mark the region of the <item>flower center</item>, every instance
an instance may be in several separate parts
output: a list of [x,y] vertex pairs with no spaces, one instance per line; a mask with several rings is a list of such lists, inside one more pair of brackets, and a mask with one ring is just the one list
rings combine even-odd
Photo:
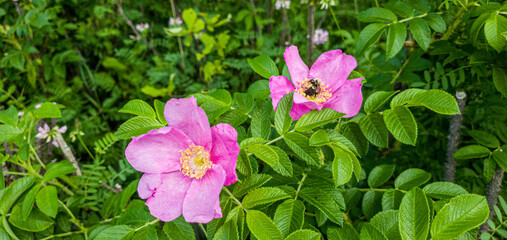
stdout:
[[332,96],[331,92],[332,88],[331,90],[328,85],[324,85],[322,81],[318,78],[314,79],[309,79],[305,78],[305,80],[299,82],[299,87],[297,90],[298,94],[299,93],[308,100],[320,104],[324,103]]
[[192,144],[188,148],[183,151],[180,160],[181,165],[182,163],[181,171],[183,174],[191,178],[199,179],[203,177],[207,171],[207,170],[212,168],[212,163],[210,159],[210,154],[201,146],[196,146]]

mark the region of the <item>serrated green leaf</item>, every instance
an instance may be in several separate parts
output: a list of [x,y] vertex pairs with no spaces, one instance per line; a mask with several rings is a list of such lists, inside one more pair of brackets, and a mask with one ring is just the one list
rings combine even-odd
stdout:
[[126,113],[135,114],[133,115],[143,116],[155,119],[156,118],[156,114],[152,107],[147,103],[142,100],[138,99],[133,99],[135,100],[131,100],[120,109],[119,112]]
[[312,135],[309,140],[309,145],[312,146],[321,146],[326,144],[330,142],[330,140],[325,130],[321,129],[319,130],[313,134]]
[[431,34],[430,29],[427,23],[424,19],[420,18],[415,18],[409,21],[409,23],[410,32],[411,32],[414,38],[421,48],[426,52],[428,48],[431,40]]
[[182,239],[188,240],[195,239],[195,234],[193,229],[189,222],[188,224],[182,216],[181,216],[170,222],[166,222],[163,227],[163,230],[168,237],[173,240],[177,240]]
[[284,140],[287,145],[291,148],[294,153],[310,165],[315,165],[316,167],[319,163],[319,156],[316,148],[309,146],[309,139],[305,136],[299,133],[293,132],[289,132],[284,136]]
[[483,162],[483,174],[485,178],[488,182],[491,181],[491,180],[494,175],[496,168],[496,161],[491,158],[485,158]]
[[290,233],[302,228],[304,220],[304,216],[305,206],[301,201],[292,199],[290,199],[285,201],[277,207],[274,217],[274,222],[281,232],[283,237],[287,237]]
[[272,179],[272,176],[265,174],[253,174],[247,178],[241,183],[240,184],[236,184],[234,189],[233,191],[233,195],[237,197],[241,197],[245,194],[251,190],[255,189],[263,185],[271,179]]
[[398,209],[401,203],[401,201],[404,195],[401,191],[394,189],[388,189],[382,196],[382,209],[383,211],[390,210],[394,210]]
[[451,199],[449,203],[444,206],[436,215],[431,226],[431,231],[432,239],[438,240],[441,239],[453,239],[458,237],[469,230],[477,227],[486,221],[489,215],[489,208],[485,197],[473,194],[464,194]]
[[427,185],[423,188],[423,190],[427,196],[438,199],[445,199],[452,198],[456,196],[464,194],[468,194],[468,192],[464,188],[459,185],[449,182],[434,182]]
[[255,103],[252,95],[248,93],[234,93],[234,98],[240,110],[246,113],[249,113],[253,108]]
[[323,189],[321,189],[314,187],[304,187],[299,193],[302,199],[306,201],[310,204],[314,206],[324,213],[331,221],[341,226],[342,226],[343,222],[343,218],[342,214],[340,210],[340,206],[333,199],[331,195]]
[[478,130],[470,130],[472,131],[468,131],[468,134],[473,137],[475,141],[481,145],[491,148],[498,148],[500,145],[500,143],[498,139],[492,134],[488,133],[484,131]]
[[155,107],[157,117],[160,123],[161,123],[165,126],[167,126],[168,125],[166,120],[165,117],[164,113],[165,109],[165,103],[162,102],[156,99],[154,101],[154,109]]
[[279,161],[277,165],[276,165],[271,166],[276,172],[283,176],[292,177],[293,173],[293,168],[292,163],[287,155],[285,151],[275,146],[269,146],[277,153]]
[[252,138],[247,138],[242,141],[241,142],[239,145],[240,148],[243,149],[253,144],[267,143],[266,142],[268,141],[264,139],[259,137],[250,137]]
[[55,218],[58,211],[58,198],[57,191],[56,187],[52,186],[46,186],[40,190],[36,196],[36,203],[38,207],[41,211],[42,212],[48,216]]
[[371,225],[375,227],[390,240],[397,240],[401,239],[401,237],[399,231],[398,214],[398,210],[389,210],[378,213],[370,220]]
[[258,80],[253,83],[248,87],[247,92],[253,96],[255,100],[256,99],[264,99],[268,98],[271,92],[270,93],[269,85],[269,81],[267,80]]
[[362,204],[362,209],[363,213],[367,219],[370,219],[376,214],[382,210],[381,202],[383,193],[382,192],[378,192],[371,189],[366,192],[363,197]]
[[402,239],[426,240],[428,234],[430,223],[430,212],[427,199],[423,191],[420,188],[416,187],[411,190],[404,196],[400,205],[399,214],[399,228]]
[[[2,190],[3,194],[0,194],[0,213],[4,214],[8,213],[8,212],[11,207],[16,201],[26,190],[30,188],[35,181],[35,177],[25,177],[17,180],[12,183],[6,188]],[[20,210],[19,217],[21,217],[21,208]]]
[[378,40],[387,28],[387,25],[382,23],[373,23],[368,25],[360,32],[360,33],[357,39],[356,46],[356,52],[358,55],[362,55],[367,48],[373,44],[378,41]]
[[389,109],[384,111],[383,116],[387,129],[391,132],[396,139],[404,144],[415,145],[417,138],[417,124],[410,110],[405,106],[398,106],[393,109]]
[[397,177],[394,184],[396,188],[403,190],[409,190],[413,188],[414,187],[418,187],[424,184],[431,179],[431,173],[429,173],[421,169],[416,168],[412,168],[404,171]]
[[249,210],[247,213],[246,219],[248,227],[252,233],[257,239],[268,240],[279,240],[283,239],[282,233],[280,231],[270,218],[261,211],[253,210]]
[[498,12],[493,12],[490,16],[485,22],[484,27],[484,31],[487,42],[498,52],[500,52],[504,49],[507,44],[507,39],[500,34],[507,31],[507,18],[497,13]]
[[334,154],[334,158],[332,166],[333,181],[335,186],[339,186],[343,185],[349,181],[351,179],[353,171],[353,163],[351,158],[350,155],[343,150],[335,147],[333,150]]
[[504,97],[507,97],[507,78],[503,69],[499,67],[494,67],[496,68],[493,68],[492,76],[495,87]]
[[13,126],[9,125],[0,125],[0,142],[8,141],[9,140],[16,137],[17,136],[23,132],[19,129]]
[[265,139],[269,139],[269,137],[271,130],[271,123],[270,121],[268,112],[263,109],[260,110],[255,112],[252,117],[250,129],[253,137],[259,137]]
[[361,229],[360,238],[362,240],[388,240],[386,236],[382,233],[377,228],[373,226],[369,223],[365,223]]
[[244,197],[242,201],[242,205],[246,208],[252,208],[256,206],[262,205],[262,206],[274,203],[274,202],[285,199],[291,197],[281,189],[274,187],[262,187],[251,191]]
[[452,157],[455,159],[459,160],[468,159],[479,158],[486,157],[490,155],[490,150],[482,146],[478,145],[469,145],[464,147],[460,148],[454,153]]
[[34,185],[31,189],[25,196],[22,207],[22,219],[26,221],[32,209],[35,201],[36,196],[41,187],[41,183]]
[[278,104],[277,109],[276,107],[274,122],[276,131],[281,135],[285,134],[290,129],[292,122],[292,118],[289,114],[292,108],[293,104],[293,93],[289,93],[282,98]]
[[390,107],[393,108],[406,104],[411,101],[412,97],[413,98],[420,93],[425,92],[428,90],[414,88],[412,89],[407,89],[396,95],[392,100],[390,104]]
[[369,96],[366,100],[364,104],[364,109],[366,113],[371,113],[375,111],[381,107],[385,103],[397,92],[395,91],[377,91]]
[[344,224],[342,228],[330,227],[328,230],[328,236],[327,236],[329,240],[359,240],[360,238],[359,234],[357,232],[354,228],[347,224]]
[[308,113],[304,115],[296,122],[295,126],[295,130],[301,132],[305,132],[313,129],[331,122],[346,115],[338,112],[328,108],[323,108],[321,111],[313,110]]
[[356,123],[352,122],[348,122],[346,125],[340,128],[340,132],[344,135],[343,136],[350,140],[358,151],[359,155],[364,155],[368,152],[369,144],[368,140],[366,138],[362,132],[359,125]]
[[213,238],[215,240],[227,239],[234,240],[239,240],[239,236],[237,223],[234,221],[226,221],[225,224],[220,227],[216,233]]
[[403,46],[404,43],[407,35],[406,26],[402,23],[397,22],[399,23],[394,23],[389,25],[388,27],[388,31],[386,45],[386,61],[397,55]]
[[374,113],[363,117],[359,121],[359,126],[362,132],[369,142],[378,147],[382,147],[387,148],[388,146],[388,131],[383,119],[382,115],[378,113]]
[[53,102],[46,102],[39,107],[39,108],[34,111],[34,114],[35,118],[39,119],[48,118],[59,118],[61,117],[61,113],[57,105],[52,103]]
[[134,229],[126,225],[115,225],[117,226],[112,226],[105,229],[99,233],[95,239],[100,240],[126,240],[130,238],[134,235],[135,231]]
[[437,32],[444,33],[446,29],[446,25],[443,19],[439,14],[435,13],[428,13],[428,16],[425,17],[425,19],[429,25],[433,30]]
[[455,99],[452,95],[442,90],[432,89],[418,94],[411,99],[408,104],[410,106],[423,106],[437,113],[447,115],[460,114],[459,108]]
[[18,119],[18,114],[17,110],[14,106],[10,105],[8,109],[1,111],[0,112],[0,123],[4,123],[8,125],[15,126],[17,125]]
[[157,233],[157,231],[155,227],[150,225],[143,228],[136,232],[132,239],[133,240],[157,240],[159,239]]
[[273,166],[277,165],[279,162],[279,158],[277,153],[273,149],[266,145],[262,144],[253,144],[248,147],[248,152],[252,153],[258,158],[270,165]]
[[492,153],[492,157],[499,166],[506,171],[507,167],[507,152],[499,151],[495,151]]
[[394,172],[395,168],[395,164],[383,164],[385,165],[380,165],[373,168],[369,174],[368,179],[367,181],[369,186],[372,188],[376,188],[380,186],[386,182],[391,177]]
[[285,240],[320,240],[321,238],[321,237],[320,233],[311,230],[305,229],[301,230],[298,230],[290,234]]
[[125,122],[126,123],[121,124],[117,131],[115,133],[115,137],[122,139],[129,139],[134,136],[138,136],[146,133],[150,130],[159,128],[163,126],[162,124],[155,119],[143,116],[137,116],[130,119]]
[[58,177],[75,172],[77,170],[72,165],[69,160],[64,160],[66,161],[61,161],[48,164],[46,167],[46,172],[43,177],[43,182],[47,182]]
[[257,73],[263,77],[269,80],[271,76],[278,76],[279,74],[278,70],[275,63],[271,59],[270,57],[265,55],[261,55],[256,57],[252,59],[247,59],[248,63],[253,70]]
[[362,22],[383,22],[381,23],[390,22],[396,22],[397,18],[393,12],[388,9],[382,8],[374,7],[372,8],[368,8],[367,10],[363,11],[358,14],[357,19]]
[[45,215],[40,211],[36,208],[33,208],[26,220],[22,220],[22,213],[21,204],[14,207],[9,218],[9,222],[16,227],[23,230],[31,232],[39,232],[44,230],[48,228],[55,223],[53,220]]

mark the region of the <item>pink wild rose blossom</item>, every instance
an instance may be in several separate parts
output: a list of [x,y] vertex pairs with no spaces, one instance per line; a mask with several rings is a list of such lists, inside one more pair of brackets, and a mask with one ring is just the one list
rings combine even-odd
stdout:
[[293,120],[297,120],[307,113],[314,109],[320,110],[323,108],[329,108],[342,113],[346,114],[346,118],[355,116],[359,112],[362,103],[361,82],[362,78],[346,80],[350,74],[357,65],[355,58],[349,55],[343,54],[341,50],[334,50],[323,52],[309,70],[308,66],[302,61],[297,46],[289,46],[284,53],[284,58],[290,74],[291,81],[284,76],[271,76],[269,84],[273,107],[275,110],[282,97],[291,92],[295,92],[293,98],[294,103],[290,114]]
[[133,138],[125,152],[126,158],[135,169],[144,173],[140,180],[138,187],[138,194],[143,199],[147,199],[146,204],[149,208],[152,215],[164,221],[171,221],[182,215],[187,222],[207,223],[213,219],[222,217],[219,199],[220,192],[223,186],[232,184],[237,181],[236,168],[237,157],[240,150],[237,141],[237,132],[231,125],[222,123],[210,128],[207,116],[202,108],[198,107],[195,97],[184,99],[172,99],[168,101],[165,107],[164,115],[169,126],[149,131],[148,133]]

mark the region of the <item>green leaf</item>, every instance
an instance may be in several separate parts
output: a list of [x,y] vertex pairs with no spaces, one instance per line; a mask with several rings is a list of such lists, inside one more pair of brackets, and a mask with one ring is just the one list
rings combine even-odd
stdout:
[[446,29],[446,25],[443,19],[439,14],[435,13],[429,13],[425,18],[426,21],[433,30],[437,32],[444,33]]
[[217,121],[219,123],[225,123],[229,124],[234,127],[237,127],[248,119],[248,116],[242,111],[237,109],[233,109],[233,110],[227,112],[219,117]]
[[486,157],[490,155],[490,150],[482,146],[478,145],[469,145],[459,149],[454,153],[452,157],[455,159],[459,160],[468,159],[479,158]]
[[263,206],[271,204],[277,201],[285,199],[291,197],[281,189],[274,187],[263,187],[251,191],[244,197],[242,201],[242,205],[246,208],[252,208],[256,206],[262,205]]
[[126,123],[121,124],[117,131],[115,133],[115,137],[122,139],[131,139],[131,137],[136,136],[147,133],[150,130],[159,128],[163,126],[162,124],[153,118],[151,118],[144,116],[137,116],[130,119],[125,122]]
[[313,134],[312,135],[309,140],[309,145],[312,146],[321,146],[326,144],[330,142],[332,140],[330,140],[328,135],[325,130],[321,129],[319,130]]
[[247,178],[240,184],[236,184],[234,189],[233,191],[233,195],[238,198],[243,196],[245,194],[253,189],[255,189],[263,185],[271,179],[272,179],[272,176],[265,174],[253,174]]
[[373,226],[369,223],[365,223],[361,229],[360,239],[363,240],[388,240],[386,236],[380,232],[377,228]]
[[176,240],[183,239],[187,240],[188,239],[195,239],[195,234],[193,229],[189,222],[188,224],[181,215],[180,217],[177,218],[170,222],[166,222],[163,227],[163,230],[167,236],[171,239]]
[[276,131],[281,135],[285,134],[290,128],[292,123],[292,118],[289,114],[293,106],[293,92],[288,94],[287,94],[282,98],[278,104],[277,109],[276,107],[274,122]]
[[33,208],[26,220],[22,220],[22,213],[21,204],[17,204],[12,210],[11,214],[9,218],[9,222],[16,227],[23,230],[31,232],[39,232],[44,230],[48,228],[55,223],[53,220],[45,215],[37,208]]
[[156,228],[153,226],[149,225],[137,231],[133,237],[132,240],[156,240],[160,239],[158,237]]
[[409,103],[408,102],[409,106],[424,106],[433,111],[437,113],[447,115],[460,114],[459,108],[455,99],[452,95],[442,90],[433,89],[423,92],[422,92],[413,97]]
[[17,110],[14,106],[10,105],[8,109],[1,111],[0,112],[0,123],[4,123],[8,125],[15,126],[17,125],[18,121],[18,114]]
[[346,115],[338,112],[328,108],[323,108],[321,111],[313,110],[308,113],[304,115],[296,122],[295,126],[295,130],[301,132],[305,132],[313,129],[331,122]]
[[266,143],[268,141],[264,139],[259,137],[250,137],[252,138],[247,138],[242,141],[241,142],[239,145],[240,148],[242,149],[246,148],[251,145],[254,144]]
[[299,133],[293,132],[289,132],[284,136],[284,140],[287,145],[291,148],[294,153],[310,165],[315,165],[316,167],[319,163],[319,156],[316,148],[309,146],[309,139],[305,136]]
[[58,198],[57,191],[56,187],[52,186],[45,186],[45,187],[41,189],[38,193],[36,197],[36,202],[38,207],[41,211],[42,212],[48,216],[55,218],[58,211]]
[[247,59],[248,63],[253,70],[264,78],[269,79],[273,76],[278,76],[279,74],[278,70],[275,63],[273,61],[269,56],[265,55],[261,55],[256,57],[252,59]]
[[403,198],[400,206],[399,213],[399,228],[402,239],[426,240],[428,235],[430,220],[430,211],[427,199],[423,191],[419,188],[415,187],[406,194]]
[[423,190],[427,196],[438,199],[445,199],[452,198],[456,196],[464,194],[468,194],[467,190],[466,190],[462,187],[461,186],[454,183],[448,182],[434,182],[427,185],[423,188]]
[[402,199],[404,195],[401,191],[394,189],[388,189],[382,196],[382,210],[384,211],[389,210],[393,210],[398,209]]
[[426,21],[420,18],[415,18],[409,21],[409,23],[410,32],[411,32],[414,38],[424,51],[427,51],[428,48],[431,40],[431,34],[430,29]]
[[66,161],[61,161],[48,164],[46,167],[46,172],[43,177],[43,182],[47,182],[58,177],[75,172],[76,170],[68,160],[64,160]]
[[487,41],[497,52],[501,52],[507,44],[507,39],[500,34],[507,31],[507,18],[501,15],[494,11],[489,18],[485,21],[484,30],[485,36]]
[[496,165],[497,165],[494,159],[490,158],[485,158],[483,162],[483,175],[488,182],[491,181],[491,180],[494,175],[496,169]]
[[131,100],[120,109],[119,112],[126,113],[135,114],[133,115],[143,116],[155,119],[156,117],[155,111],[153,109],[150,105],[142,100],[136,99],[132,100]]
[[247,93],[234,93],[234,98],[240,110],[246,113],[249,113],[253,108],[255,103],[252,95]]
[[359,125],[362,132],[369,142],[373,144],[378,147],[382,147],[387,148],[388,146],[388,131],[383,119],[382,115],[378,113],[374,113],[363,117],[359,120]]
[[378,213],[370,220],[371,225],[375,227],[390,240],[394,240],[401,239],[400,233],[399,230],[398,215],[398,211],[396,210],[389,210]]
[[304,220],[304,216],[305,206],[301,201],[292,199],[288,199],[278,206],[275,213],[274,218],[274,222],[281,232],[283,237],[287,237],[290,233],[302,228]]
[[16,137],[18,135],[22,133],[22,131],[15,127],[10,125],[0,125],[0,142],[8,141],[9,140]]
[[492,74],[493,82],[497,90],[505,97],[507,97],[507,78],[503,69],[499,67],[494,67],[493,70]]
[[299,193],[302,199],[314,206],[324,213],[331,221],[341,226],[342,226],[343,222],[343,217],[338,204],[332,197],[329,192],[328,192],[323,189],[315,187],[304,187]]
[[377,110],[378,109],[388,101],[396,92],[397,91],[377,91],[369,96],[366,100],[364,104],[364,109],[366,113],[371,113]]
[[371,189],[364,194],[362,202],[362,209],[363,213],[367,219],[370,219],[376,214],[382,210],[381,201],[382,203],[382,192],[375,191]]
[[402,48],[405,41],[407,35],[406,26],[402,23],[397,22],[399,23],[394,23],[389,25],[388,27],[388,31],[386,45],[386,61],[397,55],[397,54],[401,49]]
[[258,111],[257,111],[253,114],[251,122],[251,126],[250,129],[253,137],[259,137],[265,139],[269,139],[269,137],[271,130],[271,126],[270,117],[268,113],[268,112],[263,109]]
[[165,107],[165,103],[162,102],[156,99],[154,101],[154,105],[156,112],[157,117],[160,123],[161,123],[165,126],[167,126],[168,125],[164,115]]
[[276,172],[283,176],[285,176],[292,177],[293,173],[293,168],[291,160],[290,160],[285,151],[275,146],[269,146],[277,153],[279,161],[278,164],[271,166]]
[[321,237],[320,233],[311,230],[305,229],[301,230],[299,230],[292,233],[284,240],[320,240],[321,238]]
[[[6,214],[19,197],[22,194],[28,189],[31,187],[35,180],[35,177],[25,177],[17,180],[12,183],[6,188],[2,190],[3,194],[0,194],[0,213],[2,214]],[[19,217],[22,217],[21,213],[20,211]]]
[[360,33],[357,39],[356,46],[356,51],[357,55],[362,55],[367,48],[373,44],[378,41],[378,40],[384,32],[387,27],[387,25],[382,23],[374,23],[367,25]]
[[32,187],[32,188],[25,196],[22,207],[22,218],[24,221],[27,220],[28,217],[33,207],[33,205],[35,201],[36,196],[41,187],[41,184],[39,183]]
[[260,211],[256,210],[249,210],[246,217],[247,225],[250,230],[254,236],[258,239],[267,240],[279,240],[283,239],[282,233],[280,231],[270,218]]
[[366,138],[362,132],[360,128],[359,124],[358,124],[354,122],[348,122],[345,126],[341,127],[340,130],[344,137],[345,137],[351,141],[357,150],[359,154],[360,155],[364,155],[368,152],[369,144],[368,140]]
[[349,181],[351,179],[353,171],[353,163],[351,158],[350,155],[343,150],[339,148],[333,146],[334,158],[332,166],[333,181],[335,186],[339,186],[343,185]]
[[495,151],[492,153],[492,157],[499,166],[506,171],[507,169],[507,152],[499,151]]
[[432,239],[438,240],[441,239],[453,239],[458,237],[469,230],[477,227],[486,221],[489,215],[489,208],[485,197],[473,194],[464,194],[466,195],[461,195],[454,198],[437,213],[431,225],[431,231]]
[[248,152],[252,153],[258,158],[270,165],[273,166],[277,165],[279,162],[279,158],[277,153],[273,149],[266,145],[262,144],[254,144],[250,146],[247,148]]
[[357,17],[358,20],[362,22],[383,22],[381,23],[388,22],[396,22],[397,18],[393,12],[388,9],[383,8],[373,7],[359,13]]
[[487,19],[490,17],[491,13],[489,12],[484,12],[486,13],[482,13],[473,23],[471,27],[470,34],[471,42],[475,44],[476,45],[478,45],[478,43],[477,39],[479,35],[481,29],[484,25]]
[[61,113],[57,105],[52,103],[53,102],[46,102],[39,107],[39,108],[34,111],[34,116],[39,119],[48,118],[59,118],[61,117]]
[[95,239],[100,240],[125,240],[129,239],[134,235],[135,231],[134,229],[126,225],[117,225],[105,229],[99,233]]
[[410,102],[412,99],[413,98],[420,93],[425,92],[428,90],[413,88],[415,89],[407,89],[396,95],[392,100],[390,104],[390,106],[392,109],[398,106],[401,106]]
[[405,106],[398,106],[393,109],[389,109],[384,111],[383,117],[386,124],[387,129],[391,132],[396,139],[404,144],[415,145],[417,138],[417,125],[415,120],[410,110]]
[[254,99],[264,99],[268,98],[271,92],[270,93],[269,85],[269,81],[267,80],[258,80],[250,85],[248,88],[247,92],[252,95]]
[[486,147],[492,148],[496,148],[500,147],[500,143],[498,139],[492,134],[488,133],[484,131],[478,130],[470,130],[472,131],[468,131],[468,134],[473,137],[476,142]]
[[328,236],[327,236],[329,240],[360,240],[359,235],[355,229],[351,226],[348,224],[344,224],[342,228],[330,227],[328,230]]
[[220,240],[222,239],[239,240],[239,235],[238,231],[239,231],[236,221],[226,221],[218,230],[214,236],[213,239]]
[[380,186],[386,182],[391,177],[394,172],[395,168],[395,165],[391,164],[388,165],[386,164],[382,165],[379,165],[372,169],[369,175],[367,180],[368,184],[371,188],[376,188]]
[[418,187],[424,184],[430,180],[431,178],[431,174],[421,169],[415,168],[411,168],[402,172],[396,179],[394,185],[397,189],[405,190],[409,190],[413,188],[414,187]]

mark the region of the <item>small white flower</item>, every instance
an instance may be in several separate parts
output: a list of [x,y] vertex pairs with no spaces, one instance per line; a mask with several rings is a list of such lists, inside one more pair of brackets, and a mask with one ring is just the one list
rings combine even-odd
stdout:
[[275,3],[275,7],[277,10],[282,8],[289,9],[290,7],[290,0],[277,0]]
[[176,18],[171,17],[169,20],[169,26],[178,26],[183,24],[183,22],[180,17],[176,17]]
[[142,23],[138,24],[135,26],[136,28],[139,32],[143,32],[148,29],[149,29],[149,24],[147,23]]
[[328,41],[329,36],[329,32],[326,30],[320,29],[316,29],[313,36],[313,42],[317,45],[323,44]]

